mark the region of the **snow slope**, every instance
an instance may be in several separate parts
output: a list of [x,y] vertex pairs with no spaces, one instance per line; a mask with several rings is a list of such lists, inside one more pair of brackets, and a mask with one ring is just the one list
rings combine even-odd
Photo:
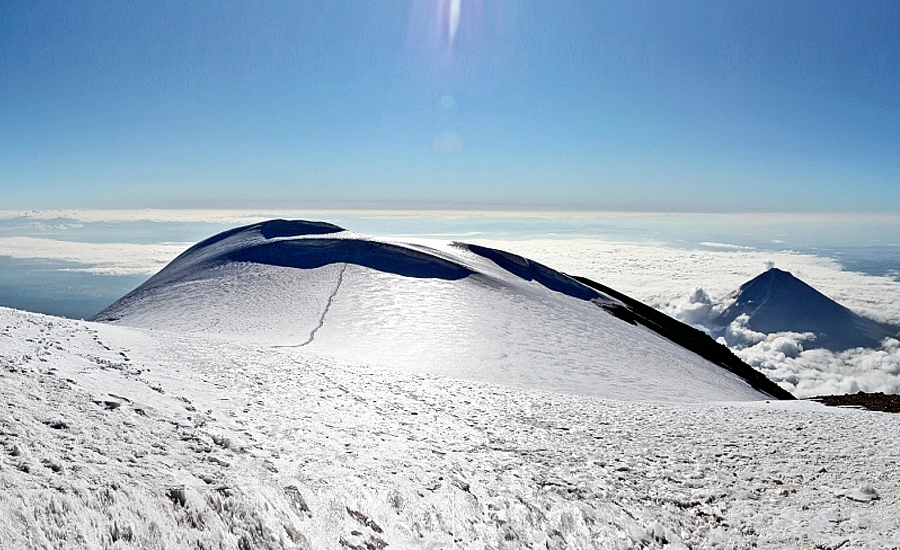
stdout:
[[900,549],[900,442],[895,416],[867,411],[832,409],[810,402],[753,402],[693,405],[609,400],[449,378],[322,357],[303,347],[288,348],[56,318],[0,308],[0,548],[191,548],[214,549],[263,548],[367,549],[396,548],[833,548]]
[[751,400],[766,397],[735,375],[642,326],[626,322],[607,312],[623,303],[535,262],[496,250],[473,245],[434,242],[402,243],[367,238],[324,223],[277,220],[240,228],[212,237],[185,252],[144,284],[96,316],[93,320],[185,334],[204,334],[251,343],[300,348],[324,356],[383,367],[619,399],[684,402]]
[[878,349],[884,339],[900,337],[900,328],[862,317],[819,292],[787,271],[772,268],[742,285],[734,298],[734,302],[722,313],[721,322],[729,324],[742,315],[747,316],[746,326],[752,330],[764,333],[792,332],[799,333],[813,332],[814,337],[804,342],[804,348],[822,348],[834,351],[840,351],[858,347]]

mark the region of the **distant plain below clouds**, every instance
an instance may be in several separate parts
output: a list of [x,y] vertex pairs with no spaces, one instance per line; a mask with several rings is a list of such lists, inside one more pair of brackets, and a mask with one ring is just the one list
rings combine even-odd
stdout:
[[53,222],[65,221],[65,225],[79,227],[86,223],[149,222],[163,223],[172,222],[211,223],[242,223],[255,220],[266,215],[266,211],[215,210],[209,209],[131,209],[109,210],[75,209],[58,209],[54,210],[14,210],[0,211],[0,221],[18,220],[20,224],[42,224],[47,227],[54,227]]
[[28,237],[0,237],[0,256],[18,259],[41,259],[68,262],[76,265],[64,269],[100,275],[124,276],[129,275],[140,275],[151,276],[193,243],[161,243],[153,244],[76,242],[53,239]]

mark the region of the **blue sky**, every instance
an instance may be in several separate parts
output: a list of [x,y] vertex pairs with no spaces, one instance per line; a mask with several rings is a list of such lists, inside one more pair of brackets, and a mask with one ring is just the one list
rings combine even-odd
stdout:
[[5,0],[0,6],[0,209],[177,207],[328,208],[503,208],[728,212],[737,211],[899,212],[900,204],[900,4],[890,1],[660,2],[494,0],[182,2],[52,2]]

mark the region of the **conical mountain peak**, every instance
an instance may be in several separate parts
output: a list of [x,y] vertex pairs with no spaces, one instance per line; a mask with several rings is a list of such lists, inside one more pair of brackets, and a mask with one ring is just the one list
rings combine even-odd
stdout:
[[824,348],[836,351],[858,347],[876,348],[884,338],[896,336],[900,329],[860,316],[838,303],[787,271],[771,268],[741,286],[735,301],[723,314],[723,319],[727,324],[741,315],[747,315],[749,328],[764,333],[787,332],[813,333],[815,338],[805,343],[806,347]]

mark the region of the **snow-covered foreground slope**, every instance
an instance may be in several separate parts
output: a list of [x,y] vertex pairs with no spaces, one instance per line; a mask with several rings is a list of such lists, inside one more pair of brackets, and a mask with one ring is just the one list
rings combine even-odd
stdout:
[[382,368],[318,356],[304,348],[281,348],[59,319],[0,308],[0,548],[524,548],[900,548],[900,453],[895,416],[864,411],[831,409],[812,403],[765,402],[691,405],[619,401],[525,389]]
[[607,310],[623,304],[542,265],[497,250],[458,243],[397,243],[361,236],[326,223],[274,220],[219,234],[191,248],[140,287],[96,316],[95,320],[142,328],[224,337],[230,340],[299,348],[333,358],[403,370],[611,398],[683,402],[762,399],[766,397],[737,376],[644,327],[621,320]]

